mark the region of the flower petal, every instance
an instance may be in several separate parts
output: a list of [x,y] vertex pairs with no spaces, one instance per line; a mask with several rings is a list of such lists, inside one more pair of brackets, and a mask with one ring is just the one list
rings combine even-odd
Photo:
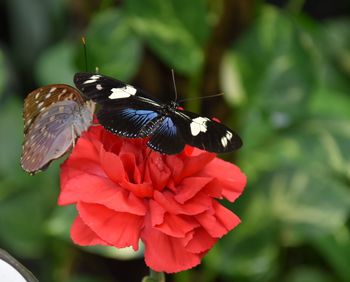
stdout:
[[172,273],[181,271],[186,270],[195,266],[199,264],[202,256],[201,254],[197,254],[187,251],[185,244],[188,241],[187,238],[174,238],[163,233],[153,228],[147,223],[141,234],[141,238],[145,246],[145,261],[148,266],[154,270],[159,272],[163,272]]
[[111,210],[101,205],[95,204],[91,204],[80,202],[77,206],[78,211],[81,218],[85,224],[103,240],[116,247],[121,248],[129,246],[132,246],[134,250],[138,249],[139,234],[143,223],[143,217],[127,213],[117,212]]
[[59,205],[65,205],[75,203],[81,201],[88,203],[94,203],[103,205],[110,209],[120,212],[126,212],[138,215],[145,215],[147,210],[143,200],[122,189],[113,182],[107,178],[103,178],[92,175],[80,175],[67,181],[64,189],[59,196]]
[[199,253],[204,252],[212,248],[218,239],[216,238],[211,237],[203,228],[196,228],[192,238],[189,242],[186,247],[187,250],[194,253]]
[[193,218],[183,215],[176,215],[168,213],[165,213],[163,221],[161,224],[154,226],[156,229],[168,235],[173,237],[184,238],[188,232],[194,229],[199,226],[198,222]]
[[190,199],[202,189],[206,185],[212,180],[212,178],[206,177],[186,177],[181,183],[178,188],[178,192],[175,196],[175,198],[178,202],[182,204],[186,201]]
[[194,215],[199,214],[211,208],[212,204],[212,199],[211,199],[202,193],[199,193],[194,197],[183,204],[178,203],[174,198],[173,192],[162,192],[154,191],[153,198],[167,211],[174,214],[179,214]]
[[153,153],[155,154],[150,154],[147,164],[145,174],[146,172],[149,176],[155,190],[159,190],[159,191],[163,190],[169,181],[170,175],[171,177],[171,172],[169,168],[164,162],[163,157],[162,155],[158,153]]
[[184,159],[184,166],[182,171],[180,175],[180,179],[184,179],[185,177],[192,176],[203,169],[209,163],[214,159],[216,155],[215,154],[200,150],[195,148],[193,152],[194,152],[192,156]]
[[169,155],[165,157],[165,162],[169,169],[172,173],[172,177],[174,182],[176,183],[181,180],[181,176],[184,166],[184,161],[181,159],[176,155]]
[[118,156],[110,152],[107,152],[103,150],[101,150],[100,155],[100,162],[103,169],[107,176],[112,180],[117,183],[119,183],[125,180],[126,178],[125,171],[122,162]]
[[202,226],[212,237],[216,238],[220,238],[240,223],[240,219],[233,213],[229,210],[218,203],[213,201],[213,209],[196,216],[196,218]]
[[127,178],[129,182],[136,183],[138,184],[141,183],[141,176],[138,168],[136,162],[135,155],[134,155],[130,153],[125,153],[125,152],[119,155],[124,167],[123,171],[125,171],[128,178]]
[[93,232],[82,220],[79,216],[77,216],[71,227],[71,237],[74,243],[82,246],[103,245],[108,246],[109,244],[104,241]]
[[134,193],[134,195],[141,198],[152,197],[153,193],[153,188],[152,183],[148,182],[140,183],[141,184],[136,184],[126,181],[124,181],[121,185],[121,187],[133,193]]
[[159,204],[155,201],[154,200],[150,200],[149,205],[149,213],[151,226],[153,226],[153,227],[160,224],[164,221],[165,209]]
[[[74,149],[70,155],[68,160],[66,161],[69,162],[73,162],[78,159],[87,159],[95,162],[98,163],[99,159],[99,151],[89,139],[89,134],[88,132],[84,132],[78,140],[76,144],[75,145]],[[99,142],[99,147],[102,147],[102,143]]]
[[246,183],[246,177],[237,167],[230,163],[217,159],[214,154],[189,146],[178,155],[164,155],[150,150],[145,144],[148,140],[139,138],[135,139],[121,138],[107,131],[101,126],[94,126],[80,137],[69,158],[61,167],[61,193],[58,201],[61,205],[76,203],[79,215],[74,222],[71,231],[73,241],[81,245],[107,245],[119,248],[131,246],[136,250],[140,239],[145,243],[145,260],[148,266],[157,271],[176,272],[188,269],[199,264],[202,258],[220,237],[236,226],[241,220],[229,210],[219,204],[215,199],[225,197],[232,201],[240,195]]
[[224,161],[220,159],[216,158],[216,159],[209,163],[203,170],[199,175],[216,177],[216,181],[214,181],[208,185],[207,190],[213,190],[217,188],[215,187],[220,187],[222,191],[222,195],[230,201],[232,202],[241,195],[246,184],[246,177],[237,166],[229,162]]

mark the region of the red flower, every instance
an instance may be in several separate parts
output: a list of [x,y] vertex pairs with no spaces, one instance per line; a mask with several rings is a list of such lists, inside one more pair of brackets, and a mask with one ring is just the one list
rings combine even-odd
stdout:
[[73,224],[71,231],[72,240],[78,245],[106,245],[120,248],[131,246],[137,251],[140,238],[145,246],[145,260],[147,265],[155,271],[178,272],[198,265],[201,259],[217,240],[241,222],[236,215],[218,203],[216,199],[226,198],[232,202],[241,194],[246,183],[246,176],[234,165],[217,158],[214,154],[188,147],[179,155],[165,155],[152,151],[146,147],[145,140],[120,138],[106,131],[101,126],[92,128],[80,137],[69,158],[61,167],[61,193],[59,199],[59,205],[75,204],[79,214]]

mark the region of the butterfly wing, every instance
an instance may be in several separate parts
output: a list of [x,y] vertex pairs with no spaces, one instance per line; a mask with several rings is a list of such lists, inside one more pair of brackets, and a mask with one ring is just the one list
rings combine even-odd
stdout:
[[85,97],[94,101],[102,105],[106,105],[117,104],[121,101],[128,99],[128,102],[132,100],[137,101],[152,105],[156,107],[163,103],[154,98],[151,98],[147,93],[140,89],[110,77],[102,75],[91,73],[77,73],[74,77],[74,82],[77,88],[83,93]]
[[119,103],[115,105],[109,105],[103,106],[97,114],[98,119],[100,124],[104,126],[108,130],[114,133],[124,137],[133,138],[141,138],[149,136],[157,125],[162,116],[156,109],[151,107],[147,107],[141,103],[129,103],[128,104],[126,100],[125,103]]
[[159,124],[156,129],[152,134],[151,138],[148,142],[147,145],[154,150],[160,152],[164,154],[176,154],[182,151],[185,145],[185,143],[182,137],[179,129],[170,116],[164,116],[159,122]]
[[74,78],[74,82],[77,88],[83,93],[86,98],[91,99],[102,106],[97,115],[100,124],[110,131],[121,136],[131,138],[136,138],[149,136],[155,129],[158,125],[163,116],[161,109],[162,103],[150,97],[142,90],[110,77],[92,73],[77,73]]
[[68,85],[62,84],[52,84],[37,89],[33,91],[25,98],[24,105],[23,115],[24,121],[24,133],[26,133],[35,120],[38,115],[53,104],[59,101],[70,100],[76,101],[79,105],[83,105],[84,99],[76,89]]
[[106,128],[114,133],[126,137],[141,137],[152,136],[147,145],[157,151],[168,154],[174,154],[180,152],[183,148],[185,143],[208,151],[220,153],[223,152],[229,152],[238,149],[242,144],[241,139],[233,132],[228,128],[222,124],[217,122],[190,112],[175,110],[171,105],[167,106],[153,98],[150,98],[146,93],[139,89],[125,83],[109,77],[92,73],[77,73],[74,78],[74,82],[78,89],[88,98],[102,105],[101,109],[97,114],[100,123]]
[[147,144],[151,148],[156,151],[167,154],[175,154],[181,152],[185,145],[184,141],[179,130],[173,121],[171,117],[158,112],[158,108],[148,106],[145,110],[146,105],[125,101],[125,103],[119,102],[118,106],[114,105],[109,106],[105,105],[97,114],[100,123],[108,130],[124,137],[133,138],[143,138],[151,135],[151,137]]
[[24,170],[30,173],[35,173],[46,168],[52,160],[54,160],[60,157],[68,151],[77,136],[90,125],[92,118],[92,114],[91,112],[89,118],[84,118],[82,114],[83,112],[87,116],[85,112],[87,110],[83,108],[75,101],[67,100],[55,103],[47,108],[37,116],[35,120],[28,129],[24,139],[23,150],[21,158],[21,165]]
[[230,129],[221,123],[215,121],[206,117],[203,117],[191,112],[180,110],[176,110],[173,118],[177,126],[181,133],[181,135],[185,142],[190,145],[210,152],[221,153],[230,152],[238,149],[242,146],[242,142],[239,136]]

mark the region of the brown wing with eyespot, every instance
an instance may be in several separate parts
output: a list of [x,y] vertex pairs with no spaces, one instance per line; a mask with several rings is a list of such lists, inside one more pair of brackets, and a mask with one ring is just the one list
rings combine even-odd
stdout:
[[77,102],[79,106],[84,104],[84,100],[78,90],[68,85],[62,84],[54,84],[41,87],[33,91],[25,98],[24,105],[23,115],[24,121],[24,133],[26,134],[30,126],[34,123],[37,116],[46,109],[58,101],[71,100]]
[[43,112],[39,114],[29,128],[27,133],[25,135],[21,160],[21,165],[24,170],[30,173],[35,173],[46,168],[52,161],[60,157],[68,151],[72,145],[76,137],[81,134],[81,132],[87,129],[91,123],[92,119],[92,113],[86,108],[81,107],[76,101],[70,100],[60,101],[50,106]]

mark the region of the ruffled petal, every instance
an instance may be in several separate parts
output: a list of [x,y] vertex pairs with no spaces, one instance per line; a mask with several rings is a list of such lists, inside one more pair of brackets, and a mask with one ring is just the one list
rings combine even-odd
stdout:
[[192,176],[199,172],[209,163],[214,159],[216,155],[215,154],[200,150],[195,148],[191,157],[188,157],[183,160],[184,162],[184,166],[182,171],[179,177],[180,179],[184,179],[185,177]]
[[188,244],[186,245],[186,249],[191,252],[196,253],[201,253],[211,249],[218,239],[216,238],[211,237],[203,228],[197,228]]
[[138,243],[141,227],[143,223],[143,217],[127,213],[117,212],[111,210],[101,205],[95,204],[90,204],[81,202],[77,204],[77,209],[82,220],[92,231],[109,244],[119,248],[122,248],[132,246],[134,250],[138,250]]
[[175,238],[167,235],[153,228],[147,223],[141,234],[141,238],[145,246],[145,261],[148,266],[152,269],[159,272],[163,272],[172,273],[181,271],[186,270],[195,266],[199,264],[201,260],[201,255],[189,252],[184,245],[188,242],[187,238]]
[[171,174],[171,172],[169,168],[164,162],[163,157],[162,155],[158,153],[153,153],[155,154],[150,154],[147,164],[145,173],[147,173],[153,185],[153,189],[156,190],[160,191],[164,189],[169,181]]
[[240,219],[236,215],[226,208],[219,204],[213,201],[213,209],[196,216],[196,218],[202,226],[212,237],[216,238],[220,238],[240,223]]
[[212,179],[213,178],[205,177],[186,177],[181,183],[178,188],[178,192],[174,197],[178,202],[182,204],[193,197],[195,195],[207,185]]
[[164,216],[163,221],[162,223],[155,226],[156,229],[170,236],[180,238],[184,238],[188,232],[194,229],[199,226],[198,222],[193,218],[187,217],[189,216],[179,215],[175,215],[168,213],[167,212]]
[[116,183],[121,183],[119,182],[125,181],[126,177],[125,172],[122,161],[120,160],[119,156],[116,155],[110,152],[107,152],[103,150],[101,150],[100,155],[100,161],[102,168],[106,174],[110,179]]
[[144,182],[139,184],[135,184],[127,181],[124,181],[121,185],[121,187],[135,194],[136,196],[141,198],[152,197],[153,193],[153,188],[152,183],[148,182]]
[[213,190],[217,187],[220,187],[223,196],[232,202],[241,195],[246,184],[246,177],[241,171],[238,167],[231,163],[224,161],[217,158],[211,162],[201,171],[200,175],[210,176],[215,177],[216,180],[209,184],[207,188]]
[[165,158],[165,162],[171,172],[173,181],[176,185],[180,180],[181,182],[181,175],[184,168],[184,162],[182,159],[175,155],[170,155]]
[[137,215],[145,215],[147,209],[143,201],[139,198],[118,187],[116,184],[107,178],[103,178],[92,175],[80,175],[74,178],[73,178],[66,182],[66,186],[60,195],[58,203],[61,205],[65,205],[75,203],[81,201],[89,203],[101,204],[114,211],[131,213]]
[[130,153],[125,153],[120,154],[120,158],[123,164],[124,169],[122,170],[125,171],[127,176],[128,182],[136,183],[137,184],[141,183],[141,175],[136,163],[135,155],[134,155]]
[[164,209],[170,213],[177,214],[194,215],[199,214],[211,208],[212,204],[212,200],[205,195],[201,193],[199,193],[194,197],[186,202],[185,204],[181,204],[176,201],[172,192],[166,192],[160,193],[162,192],[155,191],[153,197]]
[[[77,160],[84,159],[92,161],[96,163],[99,163],[99,151],[96,147],[91,141],[89,137],[89,133],[88,132],[84,132],[79,139],[78,139],[73,151],[71,153],[67,161],[69,163],[71,163]],[[103,143],[99,142],[98,142],[99,146],[97,147],[101,148]]]
[[151,226],[153,226],[153,227],[160,224],[164,221],[164,217],[166,210],[159,204],[155,201],[154,200],[150,200],[149,203],[149,213]]
[[225,197],[231,201],[235,200],[241,193],[246,183],[246,177],[237,167],[230,163],[217,159],[214,154],[188,146],[178,155],[164,155],[151,151],[146,145],[147,139],[126,139],[110,133],[100,126],[94,126],[80,137],[69,158],[61,167],[61,193],[59,199],[61,205],[76,203],[79,215],[72,225],[71,236],[74,242],[81,245],[106,245],[121,248],[131,246],[137,251],[140,238],[145,243],[145,260],[147,265],[156,271],[175,272],[183,271],[199,264],[202,258],[212,247],[216,241],[239,223],[239,218],[229,210],[219,204],[215,199]]
[[71,231],[71,237],[74,243],[78,245],[84,246],[103,245],[107,246],[110,245],[95,234],[81,219],[78,215],[72,224]]

